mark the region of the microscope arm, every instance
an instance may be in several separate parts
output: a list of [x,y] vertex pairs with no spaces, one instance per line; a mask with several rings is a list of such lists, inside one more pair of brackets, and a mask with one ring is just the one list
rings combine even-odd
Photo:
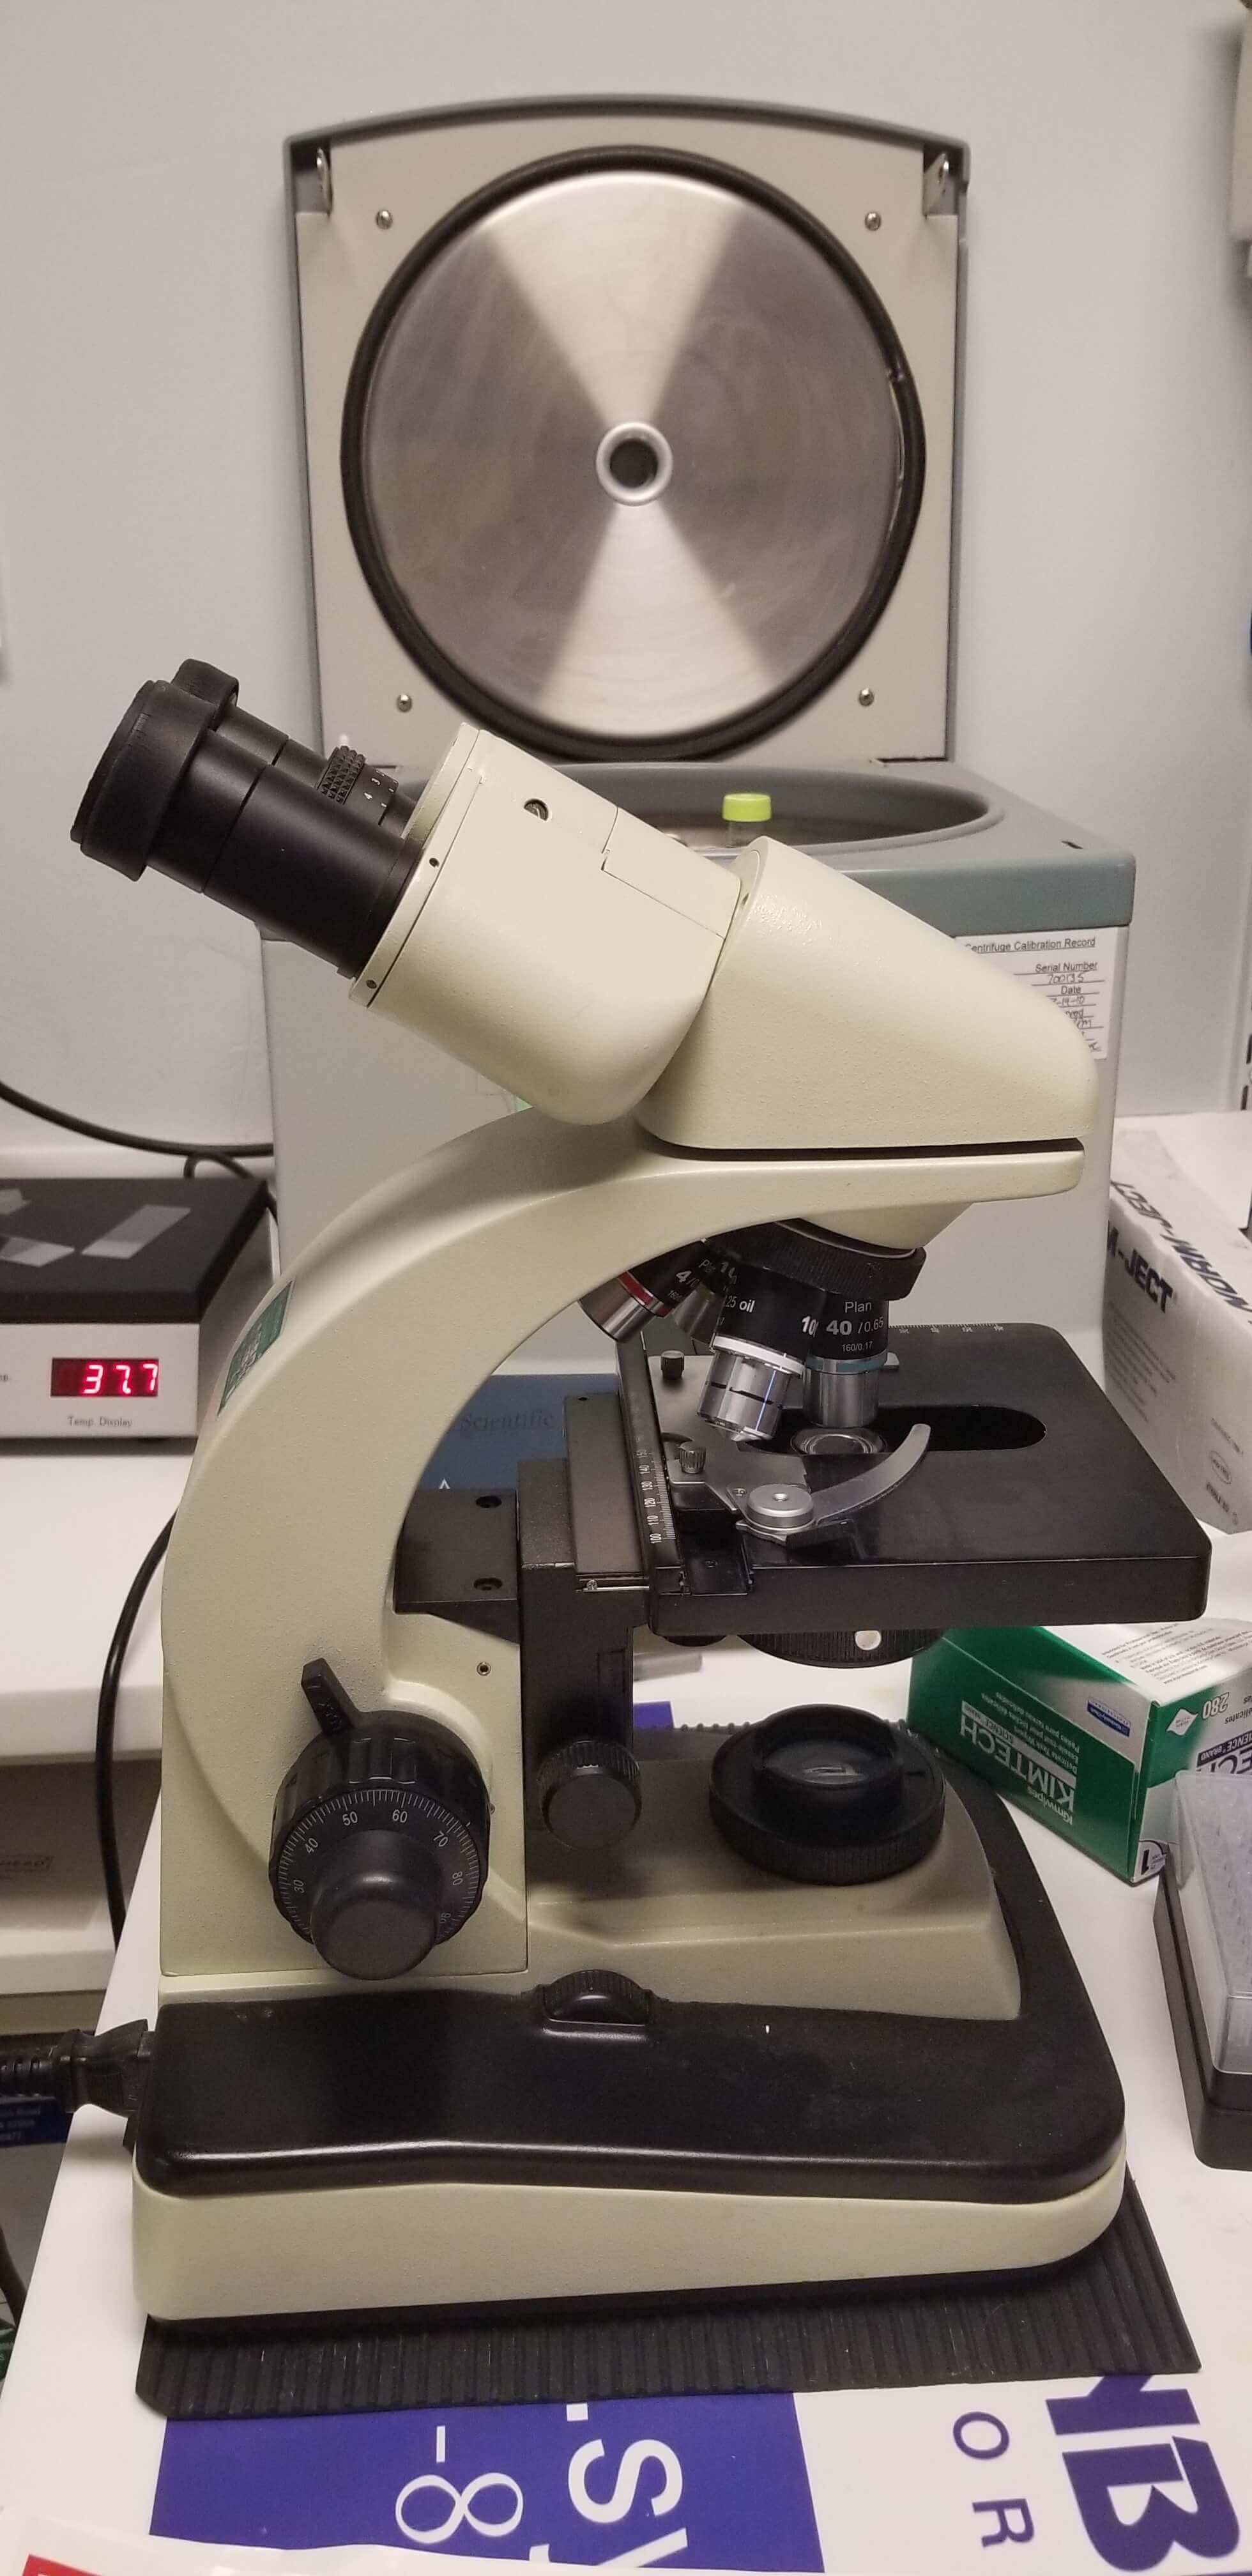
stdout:
[[518,1660],[514,1645],[433,1617],[399,1619],[390,1608],[391,1557],[409,1499],[439,1440],[494,1367],[557,1309],[627,1262],[666,1250],[681,1237],[810,1212],[851,1234],[907,1245],[931,1237],[969,1202],[1071,1186],[1081,1164],[1079,1148],[912,1157],[693,1157],[650,1145],[630,1122],[594,1129],[561,1127],[532,1112],[473,1131],[341,1220],[285,1277],[270,1305],[281,1327],[206,1423],[171,1543],[164,1588],[165,1724],[163,1971],[182,1995],[231,1975],[243,1992],[299,1991],[338,1983],[275,1912],[265,1871],[275,1789],[310,1732],[299,1676],[309,1658],[327,1655],[359,1708],[422,1712],[444,1720],[476,1756],[493,1806],[491,1868],[478,1912],[418,1973],[450,1979],[523,1966],[526,1942]]

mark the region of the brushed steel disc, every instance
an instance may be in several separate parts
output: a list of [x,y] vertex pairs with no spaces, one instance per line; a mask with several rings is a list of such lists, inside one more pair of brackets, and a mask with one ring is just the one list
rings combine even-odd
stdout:
[[646,164],[552,172],[470,216],[458,231],[413,254],[366,327],[345,409],[343,469],[350,520],[366,575],[401,642],[463,703],[553,749],[708,747],[762,729],[781,696],[832,675],[881,611],[905,554],[921,482],[920,423],[910,416],[911,382],[885,315],[846,257],[779,206],[692,168]]

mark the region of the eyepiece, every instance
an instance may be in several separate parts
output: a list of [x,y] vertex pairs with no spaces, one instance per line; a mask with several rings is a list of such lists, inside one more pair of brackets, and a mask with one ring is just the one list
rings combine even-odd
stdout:
[[71,828],[71,838],[86,854],[118,869],[135,881],[142,875],[185,772],[209,728],[209,717],[199,702],[166,684],[148,681],[138,690],[92,775]]
[[148,864],[248,916],[263,932],[293,940],[354,977],[370,956],[410,875],[416,854],[403,839],[414,808],[387,773],[369,768],[362,756],[341,745],[326,759],[239,708],[237,681],[208,663],[186,661],[172,682],[148,682],[140,689],[94,771],[70,833],[83,852],[136,880]]

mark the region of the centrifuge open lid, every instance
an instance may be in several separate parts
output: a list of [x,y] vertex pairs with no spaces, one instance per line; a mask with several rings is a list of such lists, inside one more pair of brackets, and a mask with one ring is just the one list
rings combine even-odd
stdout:
[[964,152],[940,138],[808,116],[677,105],[574,102],[424,118],[302,139],[290,148],[313,570],[325,731],[415,775],[434,765],[454,710],[562,761],[624,761],[751,757],[816,768],[840,758],[942,758],[948,747],[951,537]]
[[[951,934],[993,943],[1020,972],[1060,948],[1101,960],[1100,1114],[1083,1185],[1066,1200],[970,1214],[935,1246],[909,1312],[918,1320],[1037,1318],[1097,1331],[1118,1020],[1133,863],[1072,826],[951,765],[952,575],[965,153],[953,140],[790,111],[612,99],[453,110],[304,136],[287,150],[322,731],[421,781],[466,715],[546,751],[667,832],[715,840],[727,788],[769,792],[774,836],[802,843]],[[350,1199],[507,1103],[436,1048],[376,1027],[300,952],[268,942],[264,953],[284,1257],[312,1238]],[[544,1364],[603,1358],[566,1318],[535,1345]]]

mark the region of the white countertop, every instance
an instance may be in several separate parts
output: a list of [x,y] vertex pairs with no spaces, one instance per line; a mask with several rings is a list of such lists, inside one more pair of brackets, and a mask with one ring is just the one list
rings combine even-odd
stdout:
[[[178,1504],[189,1471],[193,1444],[156,1442],[86,1447],[80,1444],[19,1445],[0,1451],[0,1761],[88,1757],[94,1742],[97,1698],[106,1651],[131,1582],[152,1541]],[[120,1755],[159,1751],[161,1702],[160,1575],[157,1571],[138,1615],[119,1690],[116,1744]]]

